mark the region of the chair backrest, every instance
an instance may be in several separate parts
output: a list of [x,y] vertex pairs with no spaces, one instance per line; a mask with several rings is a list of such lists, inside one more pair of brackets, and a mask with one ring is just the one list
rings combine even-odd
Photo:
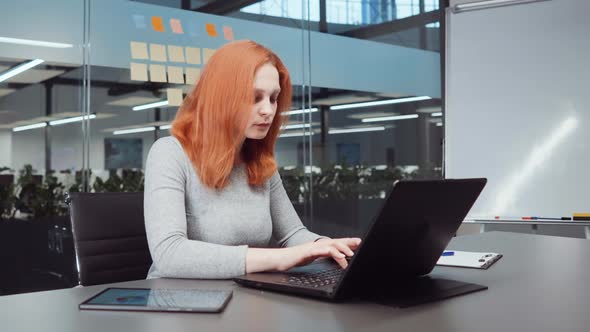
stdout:
[[147,243],[144,221],[143,204],[143,191],[132,193],[69,193],[69,200],[70,213],[76,256],[78,264],[79,283],[84,286],[141,279],[145,279],[152,261]]

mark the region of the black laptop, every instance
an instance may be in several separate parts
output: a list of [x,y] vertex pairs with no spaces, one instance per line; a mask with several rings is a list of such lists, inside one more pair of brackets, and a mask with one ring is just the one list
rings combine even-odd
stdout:
[[267,272],[247,274],[233,279],[236,283],[244,286],[330,300],[356,299],[372,301],[394,306],[405,307],[487,289],[487,287],[462,281],[451,280],[428,276],[486,184],[486,178],[412,181],[400,181],[396,183],[373,221],[355,254],[350,258],[348,267],[344,270],[331,259],[319,259],[308,265],[291,269],[285,272]]

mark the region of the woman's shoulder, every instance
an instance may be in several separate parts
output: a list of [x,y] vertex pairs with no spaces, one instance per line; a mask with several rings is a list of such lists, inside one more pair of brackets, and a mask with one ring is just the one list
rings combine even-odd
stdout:
[[161,160],[172,160],[185,161],[186,157],[183,149],[181,144],[178,139],[173,136],[168,136],[160,138],[154,142],[150,149],[148,159],[151,155],[151,157],[156,157]]

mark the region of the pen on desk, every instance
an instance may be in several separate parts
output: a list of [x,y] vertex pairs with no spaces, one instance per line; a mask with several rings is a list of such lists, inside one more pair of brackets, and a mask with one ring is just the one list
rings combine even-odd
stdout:
[[443,256],[453,256],[454,254],[454,252],[452,251],[445,251],[440,255]]

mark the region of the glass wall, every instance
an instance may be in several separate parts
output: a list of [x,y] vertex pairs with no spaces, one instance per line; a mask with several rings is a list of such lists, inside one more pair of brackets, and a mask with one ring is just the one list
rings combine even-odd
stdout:
[[277,151],[309,151],[308,164],[302,159],[285,158],[285,176],[294,182],[292,197],[305,197],[305,202],[310,205],[310,215],[305,217],[313,231],[332,236],[346,236],[363,234],[372,218],[379,210],[395,179],[442,178],[442,147],[443,133],[441,89],[440,20],[439,1],[427,0],[310,0],[307,13],[299,1],[275,1],[268,0],[254,3],[232,16],[252,19],[262,15],[260,21],[292,27],[303,15],[308,15],[310,55],[310,85],[309,93],[311,112],[296,121],[309,127],[306,132],[299,129],[286,130],[278,145]]
[[[284,186],[302,221],[313,231],[330,236],[361,235],[397,179],[432,178],[441,177],[442,151],[441,66],[438,0],[340,0],[224,1],[150,0],[138,1],[116,0],[90,1],[62,0],[47,3],[31,0],[0,6],[0,176],[2,211],[0,226],[0,244],[3,261],[10,262],[0,275],[0,295],[76,285],[72,244],[65,194],[74,191],[109,192],[143,190],[143,174],[148,151],[157,138],[170,135],[168,129],[184,96],[191,91],[210,55],[225,43],[240,39],[251,39],[271,48],[281,57],[291,72],[293,87],[293,110],[276,147],[276,156]],[[4,79],[4,75],[20,68],[21,72]]]
[[79,190],[83,165],[82,154],[82,80],[75,75],[83,66],[83,49],[84,3],[76,1],[55,1],[49,6],[37,1],[21,1],[17,2],[3,2],[0,6],[0,210],[0,260],[4,263],[0,273],[0,295],[56,288],[70,287],[75,284],[74,257],[65,198],[66,192]]

